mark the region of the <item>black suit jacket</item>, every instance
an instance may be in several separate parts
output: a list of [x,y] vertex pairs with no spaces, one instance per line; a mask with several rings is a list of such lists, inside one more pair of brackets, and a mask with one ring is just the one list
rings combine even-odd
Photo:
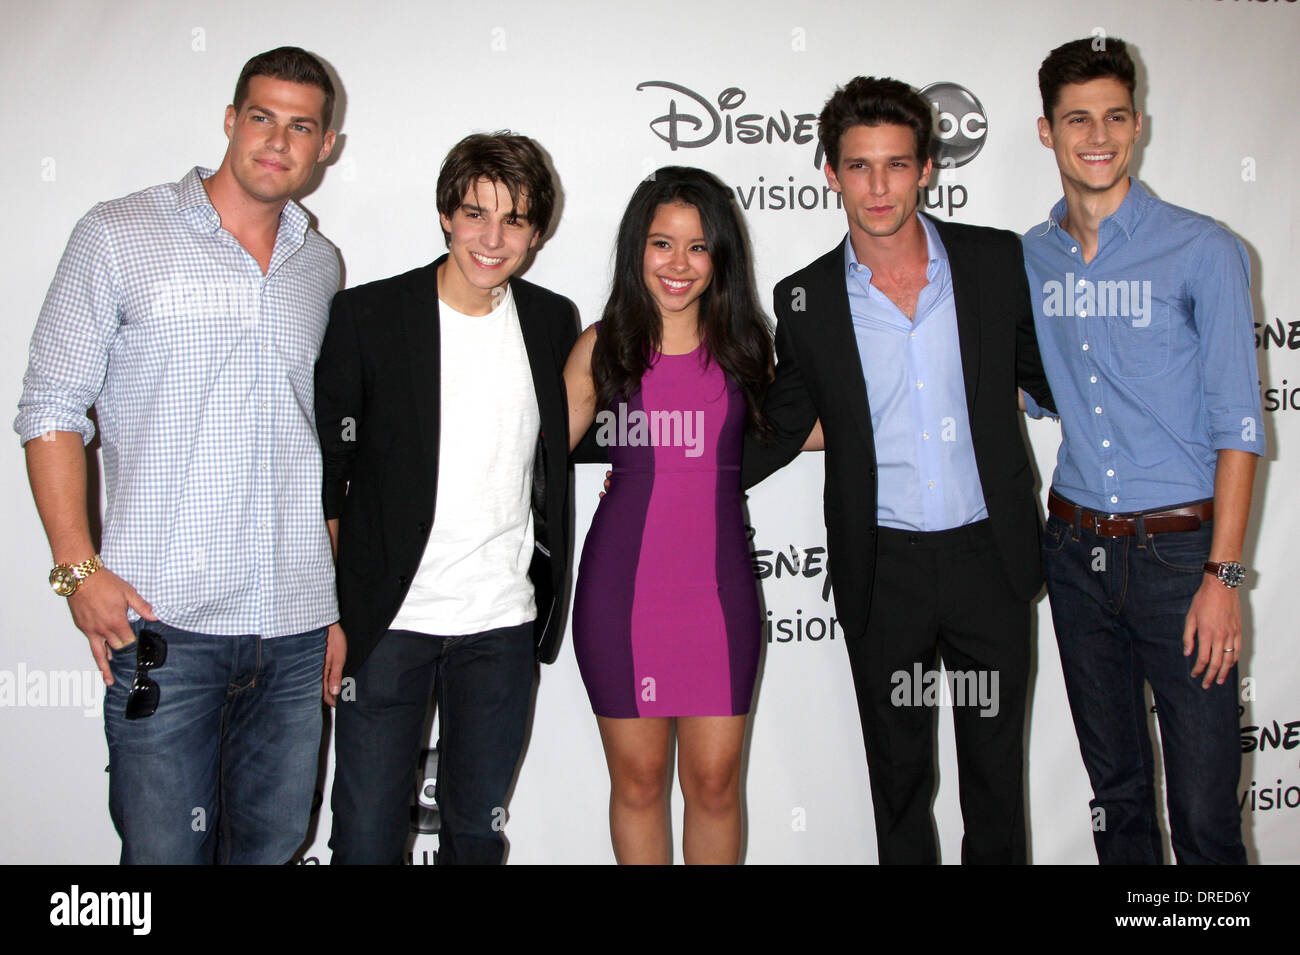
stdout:
[[[792,459],[819,417],[825,437],[824,513],[836,610],[848,635],[865,634],[876,561],[877,483],[873,428],[865,381],[851,320],[842,243],[806,267],[779,282],[775,290],[777,371],[763,408],[779,437],[769,446],[746,442],[741,484],[750,487]],[[1030,466],[1020,429],[1015,390],[1018,384],[1042,406],[1055,410],[1038,350],[1019,237],[1011,232],[933,220],[950,261],[967,404],[977,466],[998,554],[1013,592],[1027,601],[1041,588],[1040,522]]]
[[[354,674],[386,631],[400,608],[423,555],[435,515],[440,423],[440,327],[436,272],[445,255],[434,263],[398,276],[342,291],[335,296],[315,375],[317,425],[323,456],[325,518],[339,518],[337,569],[340,621],[349,641],[345,672]],[[562,369],[577,335],[576,311],[567,299],[519,278],[510,280],[539,405],[541,428],[534,459],[533,504],[536,545],[530,573],[537,601],[536,643],[539,660],[553,662],[562,636],[570,538],[568,416]],[[484,355],[484,365],[489,368],[494,357]]]

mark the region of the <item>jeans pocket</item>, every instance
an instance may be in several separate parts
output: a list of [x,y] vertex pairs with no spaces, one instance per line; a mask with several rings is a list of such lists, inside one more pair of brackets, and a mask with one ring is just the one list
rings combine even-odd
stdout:
[[1057,553],[1063,548],[1070,535],[1071,525],[1061,518],[1055,515],[1050,515],[1044,529],[1042,547],[1045,553]]
[[1212,536],[1208,531],[1208,523],[1196,531],[1166,533],[1151,535],[1148,539],[1147,546],[1153,560],[1162,567],[1179,573],[1202,574],[1204,564],[1208,558]]

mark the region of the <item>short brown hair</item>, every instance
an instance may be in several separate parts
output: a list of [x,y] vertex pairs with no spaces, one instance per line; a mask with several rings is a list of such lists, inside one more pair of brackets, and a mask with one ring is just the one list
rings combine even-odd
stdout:
[[832,170],[837,169],[840,156],[840,145],[843,133],[853,126],[901,125],[910,128],[914,133],[917,160],[924,164],[928,157],[932,132],[933,120],[929,104],[909,85],[896,79],[858,76],[837,90],[825,104],[819,119],[819,136],[823,150]]
[[238,113],[248,96],[248,89],[251,79],[256,76],[266,76],[280,80],[314,86],[320,89],[324,95],[322,110],[322,132],[330,128],[335,96],[334,86],[322,63],[313,55],[298,47],[281,47],[254,56],[244,65],[237,82],[232,103]]
[[1038,78],[1044,116],[1049,122],[1053,121],[1052,113],[1059,102],[1061,88],[1069,84],[1082,83],[1101,78],[1115,78],[1127,88],[1132,102],[1135,88],[1135,67],[1123,40],[1113,37],[1088,37],[1069,42],[1054,49],[1045,59],[1039,69]]
[[461,205],[470,189],[481,179],[504,184],[517,209],[522,197],[527,203],[527,218],[540,236],[546,233],[554,207],[556,189],[551,172],[538,145],[528,137],[502,130],[491,134],[481,133],[467,136],[454,146],[443,162],[436,186],[437,212],[450,218]]

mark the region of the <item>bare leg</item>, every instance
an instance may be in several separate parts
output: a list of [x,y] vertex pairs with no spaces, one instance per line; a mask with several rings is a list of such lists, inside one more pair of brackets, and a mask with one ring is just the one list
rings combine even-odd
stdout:
[[668,758],[671,736],[671,721],[667,718],[610,718],[597,716],[611,778],[610,829],[616,859],[621,864],[668,864],[670,857],[668,837]]
[[687,864],[738,864],[741,833],[740,767],[747,715],[729,717],[683,717],[678,719],[679,775],[685,803],[683,856]]

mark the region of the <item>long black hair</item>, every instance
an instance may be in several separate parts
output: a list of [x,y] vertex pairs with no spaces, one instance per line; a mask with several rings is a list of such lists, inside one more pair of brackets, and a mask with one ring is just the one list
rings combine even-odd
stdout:
[[673,166],[661,168],[638,185],[622,218],[617,235],[613,283],[592,355],[592,372],[599,408],[610,408],[619,397],[635,394],[648,365],[662,346],[662,322],[659,309],[643,278],[646,242],[654,216],[661,205],[681,202],[698,210],[713,270],[712,280],[700,299],[699,317],[700,335],[707,355],[740,385],[746,402],[748,431],[766,439],[771,429],[761,413],[762,399],[774,371],[771,325],[758,302],[748,241],[732,192],[713,175],[697,168]]

